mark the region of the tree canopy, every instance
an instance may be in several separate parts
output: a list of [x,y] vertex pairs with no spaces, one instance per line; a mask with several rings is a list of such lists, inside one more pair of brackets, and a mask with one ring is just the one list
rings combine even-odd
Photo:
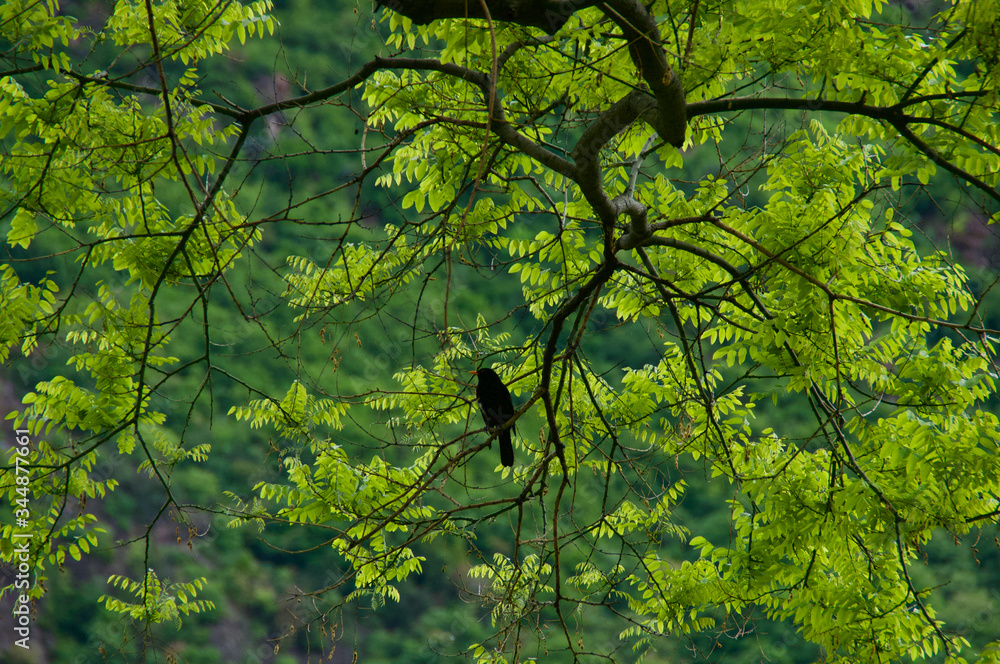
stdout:
[[[230,57],[248,39],[270,40],[285,16],[268,1],[124,0],[95,13],[88,4],[11,0],[0,6],[0,222],[5,240],[0,276],[0,360],[26,391],[10,425],[31,438],[29,456],[12,447],[4,468],[3,559],[14,560],[14,534],[31,532],[32,598],[43,598],[51,570],[95,552],[105,528],[92,505],[113,502],[137,470],[150,478],[155,505],[126,546],[141,552],[131,569],[110,578],[101,603],[144,626],[218,609],[204,594],[212,579],[162,576],[154,527],[172,518],[197,545],[199,516],[222,513],[233,527],[302,531],[329,560],[328,582],[302,591],[315,609],[302,620],[324,623],[343,605],[406,602],[401,586],[418,575],[445,575],[490,612],[489,635],[457,645],[475,662],[651,658],[666,638],[685,637],[698,661],[762,623],[787,625],[823,661],[998,661],[1000,642],[976,648],[938,616],[922,566],[929,542],[995,534],[1000,510],[1000,428],[997,416],[997,281],[951,245],[969,224],[995,232],[1000,205],[1000,2],[959,0],[911,7],[881,0],[391,1],[329,45],[330,64],[253,83]],[[495,368],[515,396],[515,465],[504,469],[477,409],[469,370]],[[281,473],[231,473],[210,496],[174,478],[220,454],[280,463]],[[467,566],[443,571],[423,565],[441,545],[468,551]],[[613,621],[621,645],[594,644],[588,636],[595,621]],[[706,524],[686,504],[711,501],[726,523]]]

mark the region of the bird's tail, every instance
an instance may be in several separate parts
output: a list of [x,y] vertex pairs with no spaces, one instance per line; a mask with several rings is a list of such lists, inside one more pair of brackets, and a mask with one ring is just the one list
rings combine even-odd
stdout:
[[514,462],[514,457],[511,436],[511,431],[508,429],[501,432],[499,436],[501,464],[506,467],[512,467]]

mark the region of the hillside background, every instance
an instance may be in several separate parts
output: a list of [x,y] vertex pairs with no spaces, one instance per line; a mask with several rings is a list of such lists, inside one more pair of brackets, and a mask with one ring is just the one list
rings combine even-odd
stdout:
[[[186,664],[335,662],[461,662],[461,644],[485,641],[491,633],[490,617],[467,590],[479,582],[464,573],[495,551],[511,551],[512,524],[504,518],[478,525],[475,542],[440,541],[421,548],[425,573],[401,585],[401,603],[338,606],[338,597],[316,598],[305,593],[330,585],[347,571],[320,529],[229,527],[224,505],[212,503],[227,490],[235,501],[252,501],[254,484],[280,478],[280,441],[225,416],[231,407],[244,404],[249,396],[243,386],[219,382],[211,400],[200,399],[191,411],[185,401],[199,386],[176,386],[176,404],[163,396],[155,407],[170,414],[173,431],[213,445],[208,462],[178,468],[171,484],[181,503],[214,506],[218,513],[203,512],[190,528],[174,520],[158,520],[152,539],[157,569],[185,578],[208,578],[203,597],[214,602],[216,610],[186,617],[181,625],[157,625],[146,638],[120,616],[98,607],[110,574],[135,574],[143,552],[127,543],[140,538],[157,507],[153,482],[121,456],[111,457],[100,471],[123,482],[110,500],[89,504],[106,530],[99,551],[52,574],[50,590],[38,609],[33,651],[9,650],[0,655],[9,664],[85,664],[103,662],[167,661],[162,653],[142,652],[144,639],[172,652]],[[424,314],[415,308],[441,295],[415,292],[381,311],[353,312],[359,318],[342,327],[311,329],[294,357],[235,315],[230,328],[217,331],[226,344],[216,350],[219,364],[254,365],[257,384],[273,391],[301,375],[319,377],[310,388],[326,394],[358,394],[378,386],[387,388],[397,367],[429,357],[437,348],[433,339],[413,338],[407,320]],[[301,82],[338,81],[379,50],[383,28],[369,3],[278,0],[273,13],[282,25],[273,39],[251,40],[216,61],[201,87],[244,107],[299,94]],[[253,138],[252,159],[242,162],[242,203],[258,217],[283,208],[292,188],[300,198],[339,186],[358,168],[357,155],[337,153],[357,147],[364,133],[362,103],[357,95],[349,101],[358,114],[337,107],[267,123]],[[1000,636],[1000,551],[995,541],[948,541],[937,538],[926,548],[919,583],[938,586],[935,602],[940,616],[977,646]],[[924,232],[923,243],[940,245],[968,268],[974,288],[987,289],[1000,271],[1000,243],[995,226],[949,202],[958,198],[943,184],[929,205],[910,211]],[[646,662],[806,663],[821,656],[786,627],[760,619],[755,630],[714,643],[688,638],[662,644]],[[287,308],[275,306],[284,284],[267,266],[283,264],[285,255],[309,256],[321,263],[331,248],[309,235],[304,224],[273,225],[229,285],[235,292],[273,293],[274,299],[253,302],[272,330],[297,328]],[[450,315],[471,325],[479,312],[512,313],[502,330],[515,345],[530,333],[518,279],[499,270],[490,280],[470,270],[456,275]],[[691,488],[678,508],[682,522],[697,522],[708,537],[724,541],[730,520],[721,491],[699,468],[664,466],[651,482],[667,486],[684,472]],[[60,348],[49,346],[0,368],[0,412],[12,412],[36,382],[69,372]],[[642,366],[646,350],[608,320],[593,321],[602,331],[585,351],[613,385],[617,366]],[[384,224],[399,224],[405,217],[396,194],[366,186],[359,196],[373,238]],[[298,218],[349,219],[358,191],[350,190],[296,210]],[[617,661],[628,662],[637,657],[618,639],[621,625],[609,620],[586,626],[591,639],[617,649]],[[762,421],[809,423],[808,414],[780,401],[762,403],[757,414]],[[64,2],[64,11],[100,26],[110,6],[101,2]],[[407,433],[373,414],[359,429],[382,441]],[[718,154],[686,154],[686,166],[694,172],[718,170]],[[988,327],[1000,328],[1000,304],[994,296],[983,308]],[[469,469],[472,477],[492,474],[496,460],[482,457]],[[372,454],[369,440],[339,439],[338,443],[363,455]],[[32,251],[57,254],[62,239],[49,234]],[[34,264],[38,278],[49,270],[72,275],[72,264]],[[692,554],[665,538],[664,553],[678,560]],[[747,116],[745,136],[765,131],[760,119]],[[900,7],[918,20],[927,6]],[[523,219],[523,237],[533,237],[532,219]],[[100,70],[104,54],[94,52],[88,62]],[[536,436],[529,421],[519,427],[521,436]],[[728,154],[737,155],[744,146],[735,138]],[[113,285],[119,277],[109,269],[102,279]],[[9,429],[2,432],[4,447],[12,445]],[[502,483],[493,492],[516,490]],[[597,500],[581,493],[576,501]],[[191,344],[202,341],[192,330]]]

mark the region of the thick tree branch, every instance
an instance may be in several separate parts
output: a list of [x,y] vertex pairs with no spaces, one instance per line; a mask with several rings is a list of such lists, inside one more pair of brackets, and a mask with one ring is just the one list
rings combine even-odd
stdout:
[[573,13],[583,8],[602,4],[591,0],[487,0],[483,3],[466,0],[377,0],[377,4],[390,9],[409,18],[418,24],[425,24],[434,20],[450,18],[487,18],[482,5],[488,7],[489,16],[494,20],[510,22],[520,25],[540,28],[549,34],[553,34],[561,28]]
[[777,109],[819,111],[830,111],[864,115],[870,117],[887,120],[891,117],[901,117],[901,112],[894,107],[884,107],[869,105],[862,102],[851,102],[835,100],[795,98],[791,97],[748,97],[726,98],[689,103],[687,107],[687,117],[692,118],[702,115],[754,109]]
[[1000,192],[981,179],[967,172],[944,157],[940,153],[917,136],[903,121],[892,123],[901,136],[909,142],[932,161],[957,177],[964,180],[984,192],[1000,203]]
[[661,138],[677,148],[682,146],[685,138],[687,117],[684,90],[679,77],[675,74],[667,62],[662,46],[656,21],[643,4],[635,0],[612,0],[605,5],[605,13],[620,26],[629,42],[632,58],[656,100],[657,110],[654,126]]
[[639,117],[650,117],[651,112],[655,113],[655,101],[642,91],[633,90],[601,114],[596,121],[592,122],[585,130],[571,153],[573,159],[582,169],[592,162],[597,161],[600,151],[609,140],[632,124]]
[[634,0],[614,0],[604,3],[579,0],[485,0],[481,3],[464,0],[379,0],[379,4],[395,11],[420,24],[447,18],[487,18],[487,12],[491,19],[540,28],[550,34],[557,32],[573,12],[586,7],[600,5],[608,17],[617,24],[628,41],[630,54],[645,83],[655,99],[655,111],[648,119],[663,139],[677,147],[682,146],[686,132],[686,122],[684,90],[680,80],[669,65],[659,37],[659,29],[655,19],[641,2]]
[[[909,123],[928,123],[928,118],[903,114],[903,106],[911,106],[914,102],[886,107],[869,105],[862,102],[849,102],[834,100],[814,99],[741,97],[691,103],[687,107],[688,118],[706,114],[755,109],[778,109],[840,112],[868,117],[890,124],[901,136],[935,163],[959,178],[979,189],[1000,203],[1000,190],[944,158],[931,146],[926,143],[909,128]],[[946,126],[940,122],[933,122],[938,126],[961,135],[961,130]],[[996,151],[994,147],[989,147],[989,151]],[[982,141],[976,140],[978,144],[982,145]]]

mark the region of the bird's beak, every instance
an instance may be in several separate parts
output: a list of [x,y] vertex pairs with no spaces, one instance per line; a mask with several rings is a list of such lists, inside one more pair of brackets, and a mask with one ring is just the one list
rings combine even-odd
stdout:
[[473,370],[469,372],[469,373],[473,375],[478,375],[478,370]]

